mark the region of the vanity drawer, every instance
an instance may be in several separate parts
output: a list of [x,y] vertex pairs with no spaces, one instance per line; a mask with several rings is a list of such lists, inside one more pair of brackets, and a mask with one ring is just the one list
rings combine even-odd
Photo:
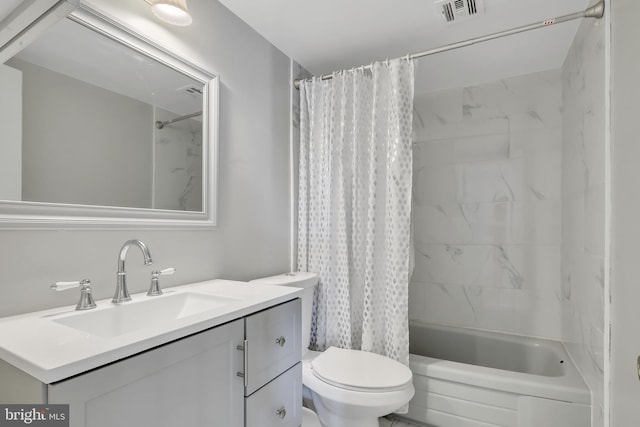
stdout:
[[252,315],[245,319],[245,337],[247,341],[247,368],[248,376],[246,386],[245,395],[248,396],[267,383],[300,361],[301,357],[301,333],[300,329],[301,315],[301,302],[299,298],[291,301]]
[[302,405],[302,363],[300,362],[295,365],[250,396],[245,398],[246,418],[246,426],[251,427],[257,426],[264,427],[300,427],[302,419],[301,415]]

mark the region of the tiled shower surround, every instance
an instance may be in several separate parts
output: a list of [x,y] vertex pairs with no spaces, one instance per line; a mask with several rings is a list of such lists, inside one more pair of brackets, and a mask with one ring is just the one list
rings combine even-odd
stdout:
[[[161,129],[154,128],[153,138],[154,144],[154,163],[153,208],[193,211],[203,211],[202,198],[202,125],[200,120],[188,119],[166,126]],[[156,108],[154,120],[162,121],[174,119],[178,115]]]
[[492,83],[419,95],[415,97],[414,128],[414,224],[415,266],[410,286],[410,318],[426,322],[442,323],[559,339],[561,334],[560,256],[561,214],[562,91],[560,69],[514,77]]
[[609,274],[606,270],[605,203],[606,186],[605,119],[605,28],[597,21],[585,21],[581,25],[561,69],[528,74],[491,83],[416,96],[414,122],[414,220],[415,268],[411,282],[409,315],[411,319],[550,338],[561,339],[592,392],[592,427],[604,426],[605,283]]
[[605,228],[605,195],[607,191],[605,181],[605,99],[606,95],[605,58],[605,26],[599,21],[583,21],[563,66],[562,75],[563,103],[562,203],[562,263],[561,286],[562,308],[562,340],[592,392],[592,427],[604,426],[604,404],[605,282],[609,273],[605,268],[606,247]]

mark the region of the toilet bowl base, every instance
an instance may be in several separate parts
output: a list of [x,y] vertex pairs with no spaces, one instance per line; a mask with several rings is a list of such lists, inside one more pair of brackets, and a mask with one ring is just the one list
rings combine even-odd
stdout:
[[323,427],[379,427],[378,416],[360,417],[355,417],[339,416],[325,407],[320,399],[314,399],[314,405],[320,422]]

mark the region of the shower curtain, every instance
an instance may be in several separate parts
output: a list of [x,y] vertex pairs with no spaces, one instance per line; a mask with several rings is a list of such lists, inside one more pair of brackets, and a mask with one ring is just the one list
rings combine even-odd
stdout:
[[300,271],[316,272],[320,279],[314,303],[311,346],[319,351],[331,346],[364,350],[384,355],[408,365],[409,355],[408,316],[408,284],[410,272],[410,222],[412,183],[412,155],[413,63],[407,58],[372,64],[370,71],[362,68],[334,73],[330,81],[318,78],[300,83],[301,135],[299,172],[298,264]]

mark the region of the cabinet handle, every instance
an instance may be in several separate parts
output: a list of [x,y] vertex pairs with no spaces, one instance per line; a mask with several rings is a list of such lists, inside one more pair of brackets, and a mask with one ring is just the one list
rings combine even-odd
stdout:
[[248,358],[248,341],[244,339],[243,345],[237,345],[236,349],[243,352],[243,366],[244,372],[238,372],[235,374],[239,377],[243,378],[244,382],[244,387],[248,387],[248,363],[249,365]]
[[281,346],[282,348],[285,345],[286,341],[285,337],[283,336],[281,336],[275,340],[275,343]]
[[282,407],[277,410],[276,411],[276,415],[277,415],[282,419],[284,419],[286,416],[286,411],[285,407]]

